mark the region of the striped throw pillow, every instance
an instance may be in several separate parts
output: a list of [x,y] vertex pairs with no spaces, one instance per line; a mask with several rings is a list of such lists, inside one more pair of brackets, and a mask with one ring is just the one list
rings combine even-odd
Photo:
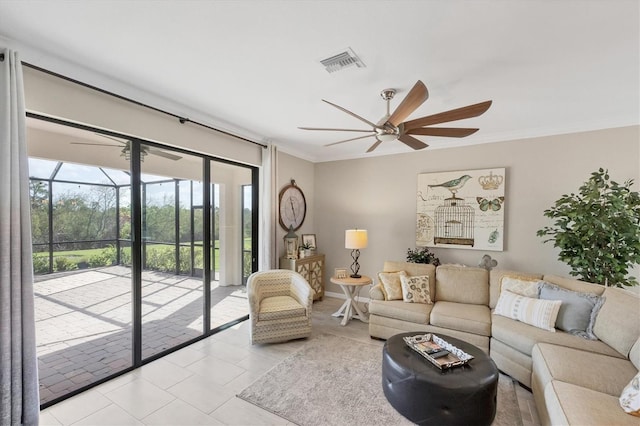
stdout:
[[555,324],[562,301],[535,299],[515,294],[506,290],[501,292],[498,302],[494,311],[495,314],[507,317],[548,331],[555,332]]

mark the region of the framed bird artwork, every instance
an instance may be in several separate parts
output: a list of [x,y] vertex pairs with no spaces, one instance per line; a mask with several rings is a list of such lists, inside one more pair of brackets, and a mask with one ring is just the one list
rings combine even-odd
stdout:
[[416,246],[458,248],[503,251],[504,221],[506,173],[506,168],[424,173],[418,174],[417,195]]

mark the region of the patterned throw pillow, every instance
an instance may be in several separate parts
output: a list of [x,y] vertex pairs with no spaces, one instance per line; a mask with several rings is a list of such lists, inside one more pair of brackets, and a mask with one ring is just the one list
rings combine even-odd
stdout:
[[541,300],[522,296],[505,290],[501,293],[494,312],[495,314],[507,317],[551,332],[555,332],[555,324],[562,301]]
[[501,291],[507,290],[513,293],[532,298],[538,298],[538,279],[528,278],[520,276],[506,275],[501,278]]
[[404,302],[415,303],[431,304],[433,303],[430,297],[429,278],[427,275],[415,276],[404,276],[400,276],[403,299]]
[[381,272],[378,274],[380,281],[382,285],[383,292],[385,296],[385,300],[402,300],[403,298],[402,289],[400,279],[401,276],[406,276],[406,271],[399,271],[397,272]]
[[619,402],[624,411],[627,413],[640,418],[640,372],[634,376],[629,384],[624,388],[620,397]]

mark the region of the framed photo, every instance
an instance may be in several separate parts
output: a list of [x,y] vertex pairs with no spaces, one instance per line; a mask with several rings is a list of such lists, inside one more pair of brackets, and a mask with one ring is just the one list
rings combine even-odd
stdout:
[[303,234],[302,237],[302,245],[304,245],[308,244],[311,248],[312,249],[317,249],[316,236],[315,234]]
[[347,278],[348,276],[348,272],[347,268],[335,268],[335,274],[334,272],[335,278],[342,279]]

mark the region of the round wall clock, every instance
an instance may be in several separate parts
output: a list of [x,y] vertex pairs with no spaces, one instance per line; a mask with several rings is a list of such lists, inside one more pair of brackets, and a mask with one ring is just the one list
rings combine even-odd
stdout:
[[287,231],[291,226],[294,231],[300,228],[304,221],[306,214],[306,200],[302,190],[298,187],[293,179],[292,179],[290,184],[286,186],[280,191],[279,198],[279,224]]

